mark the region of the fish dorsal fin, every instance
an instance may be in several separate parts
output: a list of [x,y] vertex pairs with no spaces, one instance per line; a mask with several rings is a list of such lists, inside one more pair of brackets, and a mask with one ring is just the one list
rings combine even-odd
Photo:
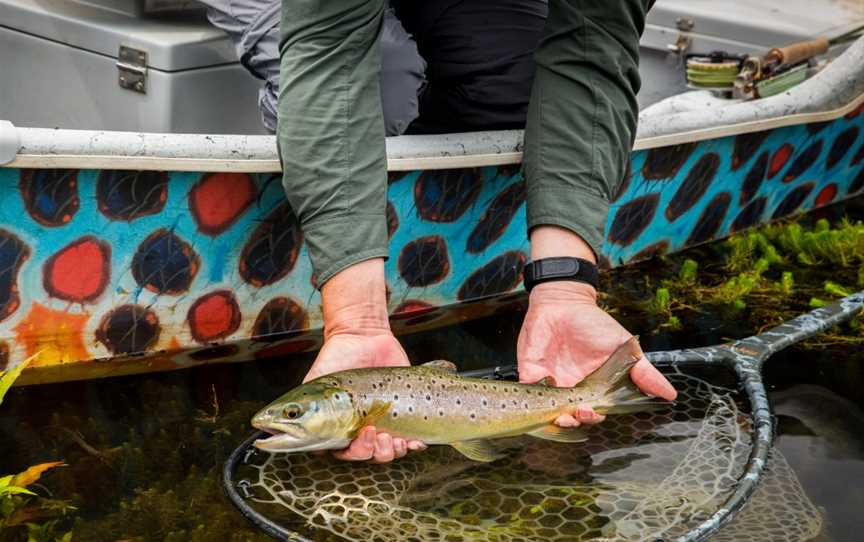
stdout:
[[549,387],[554,387],[555,385],[553,377],[549,376],[547,376],[543,378],[534,383],[534,385]]
[[365,414],[361,419],[359,424],[357,425],[358,431],[364,427],[369,425],[373,425],[382,417],[387,413],[392,403],[378,400],[375,400]]
[[489,441],[484,439],[475,439],[473,440],[459,441],[451,443],[451,446],[470,459],[481,462],[491,462],[502,457],[501,453],[491,445]]
[[457,368],[455,364],[449,361],[445,360],[435,360],[421,364],[421,367],[442,371],[449,373],[455,374],[457,372]]
[[561,427],[550,424],[539,429],[528,433],[532,437],[558,442],[574,443],[575,442],[582,442],[588,439],[588,435],[584,429],[580,427]]
[[616,349],[610,357],[597,369],[585,378],[580,386],[589,386],[598,388],[602,390],[611,390],[629,383],[629,371],[639,360],[643,355],[641,348],[636,337],[632,337]]

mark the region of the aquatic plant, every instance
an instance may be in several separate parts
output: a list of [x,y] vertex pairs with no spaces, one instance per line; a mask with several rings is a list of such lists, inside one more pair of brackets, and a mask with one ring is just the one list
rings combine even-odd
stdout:
[[[46,471],[66,465],[62,462],[50,462],[32,466],[19,474],[0,477],[0,540],[23,540],[25,535],[28,542],[69,542],[73,533],[61,531],[59,523],[55,518],[66,514],[75,508],[63,501],[41,497],[28,488],[37,482]],[[41,519],[41,523],[35,522]]]

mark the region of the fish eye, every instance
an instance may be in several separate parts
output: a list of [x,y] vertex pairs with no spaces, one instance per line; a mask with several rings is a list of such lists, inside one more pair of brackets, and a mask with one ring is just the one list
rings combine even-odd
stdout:
[[301,408],[297,405],[291,405],[283,408],[283,417],[290,419],[295,419],[301,416],[302,412]]

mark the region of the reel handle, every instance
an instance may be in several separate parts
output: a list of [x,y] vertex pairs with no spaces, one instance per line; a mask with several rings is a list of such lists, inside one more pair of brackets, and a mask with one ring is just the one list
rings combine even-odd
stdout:
[[812,40],[799,42],[788,45],[784,47],[771,49],[767,56],[781,65],[790,65],[798,63],[828,51],[830,44],[827,38],[822,37]]

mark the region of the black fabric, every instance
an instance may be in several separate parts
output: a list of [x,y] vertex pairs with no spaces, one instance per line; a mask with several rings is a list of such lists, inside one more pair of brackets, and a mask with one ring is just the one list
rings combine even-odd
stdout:
[[524,127],[535,67],[533,56],[548,12],[547,0],[396,0],[393,5],[406,30],[414,36],[421,54],[427,63],[427,84],[420,98],[420,115],[409,127],[407,133],[443,133],[465,131],[520,128]]

